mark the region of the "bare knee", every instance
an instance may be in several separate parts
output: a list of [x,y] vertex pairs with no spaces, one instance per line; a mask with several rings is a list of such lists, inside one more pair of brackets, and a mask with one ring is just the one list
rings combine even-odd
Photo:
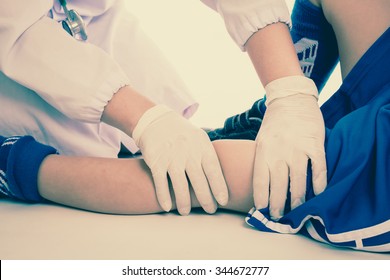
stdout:
[[252,184],[255,148],[255,141],[239,140],[231,141],[227,140],[213,141],[215,149],[218,155],[227,184],[229,188],[229,202],[226,208],[232,210],[246,212],[254,206],[253,197],[253,189]]

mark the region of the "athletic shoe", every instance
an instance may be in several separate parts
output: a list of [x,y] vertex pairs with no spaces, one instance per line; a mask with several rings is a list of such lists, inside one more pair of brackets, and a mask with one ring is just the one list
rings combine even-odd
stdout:
[[206,130],[208,134],[211,141],[225,139],[238,139],[255,140],[263,119],[266,107],[265,104],[265,99],[259,99],[253,104],[252,108],[242,113],[228,118],[225,122],[223,127],[212,130]]

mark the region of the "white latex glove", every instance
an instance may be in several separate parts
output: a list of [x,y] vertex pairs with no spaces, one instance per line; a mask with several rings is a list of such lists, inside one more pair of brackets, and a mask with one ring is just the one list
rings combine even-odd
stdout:
[[157,197],[160,204],[163,210],[168,211],[172,208],[172,204],[168,182],[168,175],[169,175],[173,188],[176,200],[177,209],[181,215],[187,215],[191,209],[190,193],[187,178],[190,180],[196,196],[199,202],[205,211],[209,213],[214,213],[217,208],[216,199],[219,204],[226,205],[228,200],[228,191],[216,152],[207,135],[202,129],[196,127],[184,118],[164,105],[158,105],[146,111],[137,124],[132,135],[143,155],[145,161],[151,170],[155,184]]
[[265,87],[267,100],[266,102],[267,108],[261,127],[256,140],[257,144],[253,180],[255,205],[257,209],[266,208],[269,204],[270,214],[273,219],[278,220],[284,213],[284,209],[287,196],[289,181],[291,196],[291,208],[293,209],[305,201],[308,160],[311,159],[314,192],[316,195],[322,192],[327,184],[327,173],[324,147],[325,133],[324,121],[318,103],[318,92],[313,81],[303,76],[291,76],[272,81]]

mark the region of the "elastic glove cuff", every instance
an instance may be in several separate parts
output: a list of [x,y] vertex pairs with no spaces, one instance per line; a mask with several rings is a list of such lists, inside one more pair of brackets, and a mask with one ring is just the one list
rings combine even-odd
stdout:
[[265,86],[266,94],[266,106],[267,106],[276,99],[287,97],[292,95],[301,94],[315,97],[318,101],[318,91],[314,82],[310,79],[304,76],[290,76],[277,79],[269,83]]
[[166,106],[162,104],[160,104],[153,107],[148,110],[142,115],[133,131],[132,136],[132,137],[135,141],[137,146],[139,146],[140,138],[141,140],[142,135],[148,126],[164,115],[173,111],[173,110]]
[[289,10],[284,0],[205,0],[201,0],[207,5],[217,11],[223,18],[228,32],[232,38],[242,51],[245,51],[245,45],[251,36],[259,30],[273,23],[282,22],[290,26],[291,24]]

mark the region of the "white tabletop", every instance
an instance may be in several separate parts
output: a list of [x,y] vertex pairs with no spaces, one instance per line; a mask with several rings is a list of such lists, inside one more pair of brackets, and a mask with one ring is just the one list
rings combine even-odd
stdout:
[[55,205],[32,205],[4,200],[0,200],[0,220],[2,224],[0,228],[0,259],[81,259],[102,260],[119,259],[136,260],[171,260],[175,259],[190,260],[198,259],[219,260],[229,259],[246,260],[253,260],[262,259],[266,260],[293,259],[305,260],[340,259],[390,259],[390,255],[361,252],[347,249],[340,249],[329,246],[298,235],[285,235],[260,232],[246,225],[243,215],[229,212],[221,212],[214,215],[210,215],[197,212],[185,217],[180,216],[174,213],[153,215],[129,216],[99,214]]

